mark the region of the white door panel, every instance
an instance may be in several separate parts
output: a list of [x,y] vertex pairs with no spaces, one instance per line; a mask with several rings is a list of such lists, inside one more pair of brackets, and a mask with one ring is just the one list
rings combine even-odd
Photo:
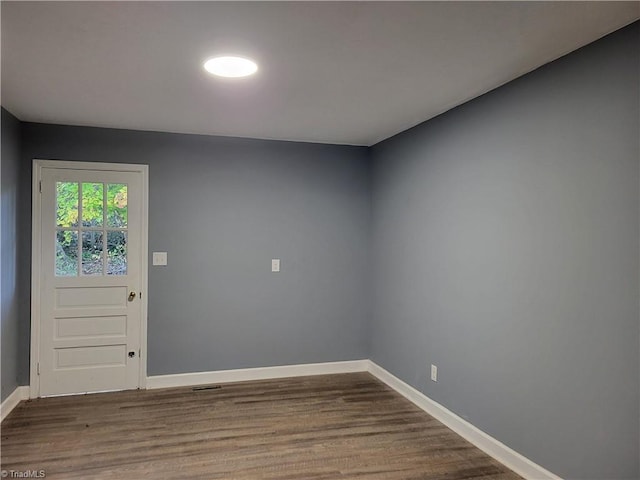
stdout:
[[143,256],[146,251],[143,212],[144,177],[142,172],[93,170],[66,168],[48,168],[45,164],[40,171],[40,229],[39,302],[38,395],[42,396],[110,390],[134,389],[140,387],[143,303],[140,299],[143,282]]
[[[120,285],[118,286],[70,287],[58,286],[55,291],[56,295],[55,302],[57,308],[82,308],[86,309],[105,308],[126,308],[127,290],[126,286]],[[89,279],[90,282],[95,279]]]
[[127,315],[121,315],[119,316],[104,316],[92,317],[88,316],[78,317],[57,317],[55,320],[55,330],[54,335],[56,340],[63,340],[78,337],[89,337],[93,338],[106,336],[109,337],[126,337],[127,333]]

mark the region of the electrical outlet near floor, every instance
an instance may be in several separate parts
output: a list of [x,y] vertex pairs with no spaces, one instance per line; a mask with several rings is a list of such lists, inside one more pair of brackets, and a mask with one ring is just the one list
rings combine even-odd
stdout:
[[431,380],[435,382],[437,382],[438,371],[436,365],[431,364]]

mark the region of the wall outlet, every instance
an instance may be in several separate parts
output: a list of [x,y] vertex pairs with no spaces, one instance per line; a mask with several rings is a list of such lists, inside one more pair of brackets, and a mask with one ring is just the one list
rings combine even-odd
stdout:
[[280,272],[280,259],[272,259],[272,272]]
[[437,378],[438,374],[437,367],[436,365],[431,364],[431,380],[435,382],[437,382]]

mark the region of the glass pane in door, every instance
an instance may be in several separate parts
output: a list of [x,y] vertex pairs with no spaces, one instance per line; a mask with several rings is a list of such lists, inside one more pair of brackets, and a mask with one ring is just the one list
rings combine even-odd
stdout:
[[127,231],[107,231],[107,275],[127,275]]
[[103,231],[82,231],[82,275],[101,275],[103,272]]
[[56,195],[57,227],[78,227],[78,188],[79,184],[76,182],[56,182]]
[[102,227],[103,223],[104,209],[104,200],[103,183],[82,183],[82,226],[90,228]]
[[78,232],[74,230],[58,230],[56,233],[56,242],[55,246],[56,250],[55,259],[55,276],[78,276]]
[[107,228],[126,228],[128,219],[127,190],[127,184],[107,184]]

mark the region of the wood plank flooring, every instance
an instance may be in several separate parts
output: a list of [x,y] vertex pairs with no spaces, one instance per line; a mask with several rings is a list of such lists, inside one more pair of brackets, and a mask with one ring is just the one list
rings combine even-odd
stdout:
[[355,373],[224,384],[218,389],[198,391],[187,388],[123,392],[30,400],[19,405],[1,424],[1,468],[5,470],[46,470],[46,479],[235,479],[321,480],[340,479],[404,480],[414,479],[469,480],[475,479],[514,480],[520,478],[367,373]]

